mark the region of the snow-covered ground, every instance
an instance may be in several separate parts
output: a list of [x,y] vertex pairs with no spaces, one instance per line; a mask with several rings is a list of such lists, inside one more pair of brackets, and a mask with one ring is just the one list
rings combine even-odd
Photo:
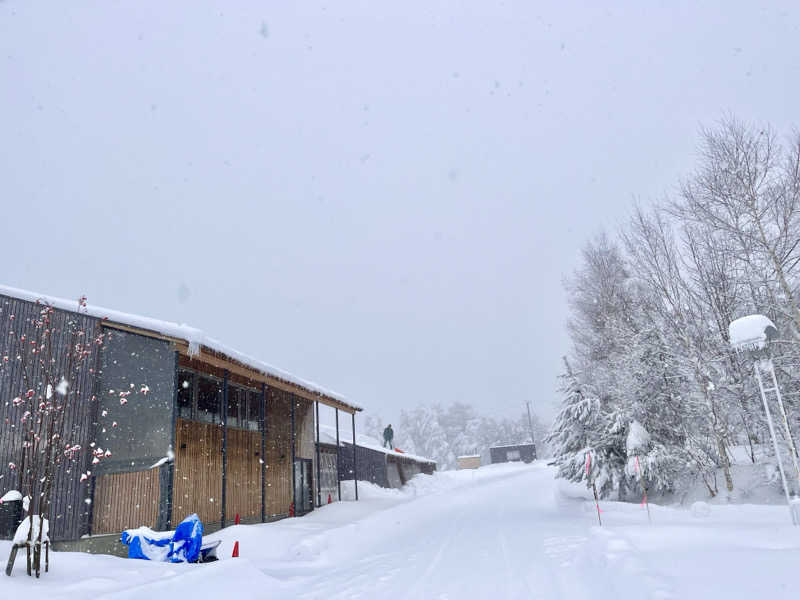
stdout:
[[[637,505],[601,502],[603,526],[598,528],[594,508],[581,488],[553,481],[553,470],[541,463],[497,465],[473,470],[417,476],[404,490],[385,490],[360,483],[361,502],[337,502],[302,518],[261,525],[231,527],[210,537],[223,539],[220,562],[204,565],[171,565],[59,552],[52,557],[52,570],[37,583],[26,578],[21,561],[11,578],[0,578],[2,597],[93,598],[191,597],[196,598],[350,598],[433,599],[510,598],[623,599],[660,598],[724,600],[796,598],[796,568],[800,546],[800,528],[791,527],[786,507],[779,506],[698,504],[684,509],[651,506],[653,525],[648,525],[645,509]],[[240,542],[241,558],[229,559],[234,539]],[[0,541],[0,552],[7,557],[9,543]]]

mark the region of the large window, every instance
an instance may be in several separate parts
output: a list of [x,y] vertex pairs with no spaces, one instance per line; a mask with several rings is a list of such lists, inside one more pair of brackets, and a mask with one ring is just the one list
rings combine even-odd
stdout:
[[241,413],[243,413],[244,406],[246,403],[246,391],[240,388],[228,385],[228,400],[227,423],[227,427],[238,428],[242,427]]
[[260,392],[250,391],[248,395],[247,415],[246,419],[245,428],[250,430],[257,431],[261,428],[259,427],[260,419],[260,406],[262,398]]
[[195,374],[189,371],[179,370],[178,387],[178,412],[177,417],[185,419],[192,419],[194,400],[194,386]]
[[[189,419],[218,424],[222,424],[223,390],[223,381],[213,378],[207,377],[189,370],[180,369],[178,379],[178,418]],[[250,389],[229,384],[228,386],[227,427],[255,431],[260,431],[260,413],[261,393]]]
[[222,394],[221,383],[215,380],[201,376],[197,378],[197,420],[205,422],[216,423],[221,423],[221,402]]
[[260,393],[235,386],[229,386],[228,391],[228,402],[227,425],[228,427],[259,431],[260,412],[259,405],[261,397]]

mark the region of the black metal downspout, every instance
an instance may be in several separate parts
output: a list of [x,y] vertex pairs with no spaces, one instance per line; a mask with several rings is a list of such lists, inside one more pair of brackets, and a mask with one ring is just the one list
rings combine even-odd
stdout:
[[355,412],[351,413],[352,421],[352,428],[353,450],[353,471],[354,475],[355,495],[355,500],[358,501],[358,490],[357,467],[357,455],[355,419]]
[[340,459],[339,461],[341,450],[340,444],[339,425],[339,411],[337,407],[335,410],[336,434],[336,448],[337,446],[336,455],[337,481],[337,485],[338,501],[341,501],[341,480]]
[[228,378],[229,374],[227,368],[224,372],[223,382],[222,415],[223,438],[222,445],[222,471],[221,508],[221,528],[225,528],[226,518],[226,501],[227,467],[227,426],[228,400]]
[[[86,516],[85,530],[88,535],[92,535],[94,511],[94,506],[96,483],[96,477],[92,477],[88,492],[88,496],[89,504]],[[95,375],[91,388],[92,390],[92,395],[96,398],[100,396],[100,381],[102,373],[101,365],[102,366],[101,354],[98,350],[95,357],[94,369]],[[92,410],[92,421],[95,425],[94,435],[96,436],[99,411],[99,402],[93,402]],[[84,471],[90,470],[91,453],[86,452],[85,465]],[[23,475],[20,471],[20,477]]]
[[294,514],[295,517],[297,513],[296,496],[296,445],[295,411],[296,400],[295,396],[290,393],[291,411],[291,450],[292,472],[292,506]]
[[175,453],[177,422],[178,400],[180,386],[179,367],[179,353],[176,349],[174,353],[174,381],[173,404],[171,418],[170,443],[170,451],[172,454],[172,459],[168,461],[164,467],[166,473],[164,485],[161,490],[162,496],[162,505],[164,508],[164,514],[159,525],[159,530],[166,531],[172,529],[172,516],[174,485],[175,467]]
[[261,451],[260,455],[261,461],[261,521],[266,523],[266,411],[266,386],[262,381],[261,391],[260,414],[261,444]]
[[315,402],[316,416],[316,451],[317,473],[317,505],[318,507],[322,505],[321,487],[321,474],[320,451],[320,434],[319,411],[319,401]]

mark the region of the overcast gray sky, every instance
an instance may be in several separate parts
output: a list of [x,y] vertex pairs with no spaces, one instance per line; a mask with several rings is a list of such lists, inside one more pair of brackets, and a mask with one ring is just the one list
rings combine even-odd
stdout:
[[532,2],[302,2],[202,2],[48,2],[0,0],[0,283],[67,297],[87,295],[94,304],[194,325],[232,346],[335,390],[388,419],[421,403],[465,401],[484,411],[515,417],[528,398],[549,417],[561,355],[566,351],[564,275],[575,268],[580,248],[601,226],[616,227],[634,198],[661,197],[692,166],[699,124],[710,124],[728,112],[787,131],[797,122],[800,81],[800,21],[796,3],[712,2],[550,3]]

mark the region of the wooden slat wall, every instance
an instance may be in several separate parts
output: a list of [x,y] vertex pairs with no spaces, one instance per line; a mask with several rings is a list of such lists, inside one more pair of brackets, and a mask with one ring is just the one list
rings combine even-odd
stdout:
[[268,516],[284,515],[288,513],[292,495],[291,486],[291,426],[290,413],[291,407],[288,395],[278,390],[270,389],[267,404],[267,464],[266,511]]
[[96,479],[93,505],[92,534],[119,533],[125,529],[143,526],[156,528],[160,498],[159,468],[145,471],[104,475]]
[[221,519],[222,459],[222,427],[217,425],[178,419],[177,424],[175,454],[175,469],[173,489],[173,500],[172,523],[177,524],[190,514],[197,513],[203,523],[216,523]]
[[[176,437],[174,486],[172,523],[176,523],[195,511],[204,522],[218,522],[221,516],[222,442],[222,430],[220,426],[178,419]],[[292,499],[291,478],[291,401],[289,395],[279,390],[269,389],[266,409],[267,429],[266,458],[266,512],[268,517],[288,514]],[[261,471],[260,458],[261,432],[228,428],[226,511],[226,517],[232,521],[237,512],[244,519],[259,519],[261,509]],[[305,453],[311,459],[314,452],[305,450],[313,445],[313,423],[310,418],[310,403],[302,402],[296,414],[298,430],[298,457]],[[305,440],[311,440],[311,445],[301,443],[300,429]]]
[[261,433],[257,431],[251,431],[229,428],[227,434],[226,519],[233,520],[237,513],[244,519],[260,519],[261,511],[261,465],[259,461],[261,446]]

